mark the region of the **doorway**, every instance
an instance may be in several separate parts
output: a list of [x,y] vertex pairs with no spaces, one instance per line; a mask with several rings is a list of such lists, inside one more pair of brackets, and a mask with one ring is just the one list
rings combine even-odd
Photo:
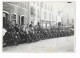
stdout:
[[24,16],[21,16],[21,18],[20,22],[21,20],[20,24],[23,25],[24,25]]
[[5,28],[5,30],[8,26],[7,25],[9,18],[9,13],[5,12],[3,12],[3,28]]

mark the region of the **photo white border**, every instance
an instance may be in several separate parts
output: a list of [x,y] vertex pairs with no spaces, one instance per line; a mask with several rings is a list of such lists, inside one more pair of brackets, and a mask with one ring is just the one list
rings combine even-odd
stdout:
[[[76,0],[76,47],[76,52],[74,53],[3,53],[2,50],[2,43],[1,45],[2,41],[2,24],[3,26],[2,21],[3,17],[2,19],[2,15],[3,11],[2,13],[3,9],[2,1],[0,0],[0,17],[1,15],[0,20],[0,58],[16,58],[14,57],[19,58],[23,58],[21,57],[26,58],[80,58],[80,0]],[[75,1],[75,0],[13,0],[15,2],[16,1]],[[3,0],[3,1],[12,1],[12,0]]]

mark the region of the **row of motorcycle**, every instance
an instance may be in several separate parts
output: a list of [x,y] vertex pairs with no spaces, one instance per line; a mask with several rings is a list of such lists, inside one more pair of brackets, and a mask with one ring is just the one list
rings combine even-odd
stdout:
[[41,28],[37,29],[33,31],[30,32],[30,30],[28,33],[21,31],[15,32],[17,31],[12,32],[14,31],[7,31],[3,37],[3,47],[9,46],[16,45],[24,43],[28,43],[35,42],[42,40],[49,39],[55,39],[55,38],[69,36],[74,35],[74,30],[72,28],[68,28],[56,29],[58,28],[54,29],[55,28],[51,29],[39,29]]

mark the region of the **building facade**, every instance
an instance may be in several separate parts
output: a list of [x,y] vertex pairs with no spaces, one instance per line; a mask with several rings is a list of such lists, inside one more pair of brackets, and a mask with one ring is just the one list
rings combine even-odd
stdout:
[[27,25],[28,21],[29,21],[28,18],[28,4],[30,3],[26,2],[27,3],[23,2],[25,3],[21,2],[3,2],[3,20],[4,26],[7,22],[7,20],[11,21],[14,25],[16,23],[22,25]]
[[51,6],[48,2],[41,2],[41,25],[46,28],[47,28],[52,25],[53,21],[53,10]]
[[52,16],[53,18],[52,13],[53,15],[52,7],[48,4],[50,3],[44,2],[3,2],[3,15],[4,19],[3,20],[6,25],[6,21],[9,20],[13,22],[14,25],[16,23],[22,25],[26,25],[26,27],[28,23],[29,25],[32,21],[34,26],[39,22],[41,25],[42,26],[46,28],[47,27],[52,25],[52,20],[53,20]]
[[35,24],[36,26],[37,22],[40,22],[40,2],[29,2],[29,19],[30,23],[29,21],[30,24],[32,20],[34,26]]
[[[59,11],[58,8],[54,7],[56,8],[52,7],[54,6],[52,5],[48,2],[39,2],[35,1],[37,2],[34,1],[32,2],[3,2],[3,24],[4,22],[3,26],[5,26],[6,25],[8,20],[9,20],[13,23],[12,24],[18,23],[17,24],[21,25],[25,25],[26,26],[32,22],[34,26],[37,25],[38,22],[41,23],[39,24],[45,28],[47,28],[51,26],[58,26],[62,25],[67,26],[74,25],[74,21],[75,17],[74,15],[75,11],[74,13],[75,9],[73,8],[75,8],[75,4],[74,3],[67,5],[66,3],[67,8],[66,9],[62,8],[62,11],[60,7],[59,9],[60,9]],[[70,12],[72,13],[74,14],[70,14]],[[56,4],[53,5],[56,6]],[[65,10],[68,9],[70,10]],[[71,4],[71,8],[70,6]]]

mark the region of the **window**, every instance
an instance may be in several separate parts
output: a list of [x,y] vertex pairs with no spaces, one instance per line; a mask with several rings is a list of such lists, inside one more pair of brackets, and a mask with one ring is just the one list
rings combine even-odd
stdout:
[[50,10],[50,7],[48,5],[48,10]]
[[25,1],[25,8],[27,8],[27,4],[28,5]]
[[25,2],[25,8],[28,8],[28,3]]
[[19,5],[20,7],[20,3],[19,1]]
[[51,10],[52,12],[52,7]]
[[24,7],[23,2],[20,2],[20,7]]
[[34,2],[33,2],[34,4],[36,3]]
[[47,9],[47,5],[45,3],[45,9]]
[[41,6],[43,9],[43,2],[41,2]]
[[49,15],[49,20],[51,20],[51,12]]
[[72,19],[72,23],[74,23],[74,19]]
[[31,6],[31,16],[34,17],[35,15],[35,10],[33,6]]
[[46,9],[48,9],[48,6],[46,4]]
[[22,1],[22,6],[24,9],[25,6],[23,2]]
[[37,10],[37,17],[39,18],[40,17],[39,12],[39,10]]
[[46,19],[47,14],[48,13],[44,12],[44,19]]
[[37,2],[37,6],[39,6],[39,2]]
[[51,10],[52,11],[53,11],[52,7]]

